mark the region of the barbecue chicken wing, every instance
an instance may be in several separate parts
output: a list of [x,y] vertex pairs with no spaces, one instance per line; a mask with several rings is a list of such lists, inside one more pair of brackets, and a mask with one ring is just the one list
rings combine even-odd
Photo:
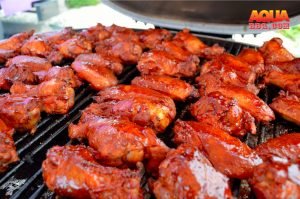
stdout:
[[38,77],[33,73],[41,71],[46,71],[50,69],[52,65],[45,59],[37,57],[34,57],[21,55],[13,58],[7,61],[6,66],[8,68],[1,68],[0,71],[0,89],[6,90],[10,90],[9,89],[14,82],[22,82],[28,84],[36,84],[38,81]]
[[50,114],[63,114],[67,113],[69,109],[73,107],[74,103],[75,93],[73,88],[65,82],[54,79],[47,81],[45,81],[38,85],[26,85],[22,83],[16,83],[11,87],[10,91],[13,95],[18,94],[27,96],[32,97],[37,97],[40,102],[42,112],[43,111]]
[[168,149],[163,142],[158,139],[152,129],[140,126],[124,118],[123,119],[115,117],[108,118],[85,113],[78,125],[71,124],[69,128],[69,137],[73,139],[80,138],[86,138],[88,141],[90,146],[99,152],[99,162],[104,165],[121,167],[132,166],[136,166],[137,163],[144,161],[150,169],[158,171],[157,170],[159,163],[164,159]]
[[295,162],[295,161],[299,162],[300,160],[300,133],[289,133],[291,134],[286,134],[276,138],[268,140],[268,141],[262,144],[258,145],[255,150],[256,150],[257,154],[264,159],[271,159],[274,157],[278,157],[283,159],[287,159],[288,161]]
[[296,95],[299,97],[300,97],[300,74],[294,74],[281,72],[275,71],[271,71],[266,75],[264,79],[266,84],[272,84],[277,86],[284,90],[288,91],[288,93]]
[[270,105],[271,108],[282,117],[285,119],[298,125],[300,125],[300,102],[298,97],[293,95],[289,96],[284,94],[281,94],[281,95],[273,100],[273,101]]
[[25,41],[30,37],[31,37],[34,32],[35,31],[30,31],[28,32],[24,32],[16,34],[7,39],[3,40],[0,41],[0,63],[5,63],[7,60],[8,59],[13,57],[19,54],[20,53],[20,49]]
[[0,118],[0,173],[5,171],[8,167],[8,165],[19,160],[18,156],[12,136],[14,130],[6,125]]
[[262,161],[256,153],[244,143],[238,139],[229,135],[229,134],[222,130],[217,127],[208,124],[191,121],[182,121],[178,120],[175,124],[174,129],[173,128],[175,134],[174,139],[175,144],[190,144],[199,148],[207,157],[216,169],[229,177],[242,179],[250,177],[252,175],[254,167],[262,162]]
[[198,63],[199,65],[199,60],[198,58],[194,56],[190,56],[188,60],[183,61],[179,59],[176,58],[166,51],[158,50],[151,50],[151,51],[143,53],[138,63],[137,67],[139,71],[143,74],[148,75],[166,75],[178,77],[191,77],[195,75],[197,71]]
[[300,73],[300,58],[296,58],[290,61],[282,62],[277,62],[271,63],[266,65],[266,69],[269,71],[275,70],[281,72],[289,73],[298,74]]
[[94,26],[82,31],[80,34],[82,35],[89,41],[93,44],[108,38],[112,35],[111,34],[108,30],[107,31],[104,25],[98,23],[96,26]]
[[202,57],[210,59],[215,57],[223,53],[226,50],[222,47],[221,47],[217,44],[214,45],[210,47],[205,44],[198,38],[190,33],[188,29],[183,29],[182,31],[176,34],[173,40],[176,44],[183,47],[191,53],[199,56]]
[[296,198],[300,198],[300,182],[299,178],[300,174],[300,164],[287,163],[275,162],[267,162],[258,166],[255,170],[253,177],[249,181],[252,188],[257,198],[268,199]]
[[112,70],[108,68],[108,65],[116,69],[114,70],[120,70],[114,67],[120,67],[120,65],[113,62],[107,61],[104,59],[95,54],[83,54],[78,56],[72,64],[71,66],[73,70],[75,70],[78,76],[83,79],[90,83],[93,88],[97,90],[100,90],[105,88],[108,87],[116,85],[118,81]]
[[189,198],[231,198],[231,191],[229,185],[229,179],[221,173],[215,170],[207,158],[195,147],[187,145],[182,145],[175,150],[169,152],[166,159],[162,162],[159,168],[159,177],[157,181],[153,183],[153,191],[157,199],[161,199],[170,198],[174,199]]
[[261,53],[258,51],[254,49],[249,48],[245,48],[247,49],[243,49],[238,55],[237,58],[242,59],[240,60],[244,61],[250,65],[252,70],[257,74],[260,75],[264,73],[265,69],[264,63],[264,59]]
[[81,86],[82,83],[78,77],[74,72],[69,66],[59,67],[61,66],[56,66],[51,68],[47,71],[42,71],[33,73],[38,76],[39,82],[49,81],[54,79],[58,81],[63,81],[65,82],[73,88],[77,88],[77,87]]
[[85,38],[79,35],[78,35],[74,37],[70,39],[69,39],[58,46],[59,53],[65,58],[75,58],[79,55],[82,54],[91,53],[92,51],[92,44]]
[[218,92],[213,92],[205,96],[201,97],[196,103],[192,105],[190,110],[192,115],[201,123],[205,123],[214,126],[216,126],[229,133],[235,136],[244,136],[248,132],[255,134],[256,132],[255,119],[251,116],[249,112],[243,110],[239,105],[237,101],[224,96]]
[[10,127],[12,127],[18,131],[31,131],[31,133],[34,133],[36,129],[37,124],[40,119],[40,106],[37,98],[31,97],[15,95],[3,94],[5,95],[0,95],[0,107],[2,107],[0,110],[0,118],[4,123]]
[[110,198],[116,199],[125,197],[135,199],[142,198],[142,192],[140,187],[141,175],[139,170],[134,171],[127,169],[120,169],[112,167],[105,167],[97,163],[95,157],[97,157],[97,153],[90,148],[79,145],[77,146],[56,146],[48,151],[46,160],[43,163],[42,168],[44,181],[48,188],[60,196],[74,198],[95,198],[99,199]]
[[167,76],[151,75],[145,75],[143,76],[135,77],[130,84],[152,89],[163,93],[169,96],[173,99],[175,100],[179,100],[183,101],[187,98],[192,95],[195,95],[195,91],[193,87],[191,85],[180,79]]
[[270,40],[264,43],[264,44],[259,50],[262,54],[264,58],[266,64],[277,62],[283,62],[290,61],[294,59],[294,56],[287,50],[282,46],[282,40],[279,38],[274,38]]
[[155,48],[164,41],[166,41],[171,40],[172,36],[171,32],[165,29],[149,29],[137,33],[141,42],[142,43],[144,48],[152,49]]
[[172,99],[165,95],[151,89],[141,87],[132,85],[120,85],[114,87],[108,88],[100,92],[100,94],[94,99],[99,103],[98,109],[104,112],[109,115],[118,115],[127,117],[131,120],[143,126],[148,126],[154,129],[161,133],[170,123],[174,118],[176,114],[176,108],[174,103]]

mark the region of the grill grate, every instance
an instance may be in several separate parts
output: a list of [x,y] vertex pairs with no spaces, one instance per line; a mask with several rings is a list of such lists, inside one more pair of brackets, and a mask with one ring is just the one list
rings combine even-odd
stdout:
[[[14,138],[20,158],[20,162],[12,166],[11,169],[0,176],[0,198],[28,198],[32,199],[39,198],[55,198],[55,195],[44,185],[42,177],[41,164],[48,149],[55,145],[64,145],[70,142],[67,131],[69,124],[79,119],[81,114],[80,111],[92,102],[92,98],[96,92],[92,90],[89,86],[85,85],[76,90],[75,107],[67,114],[62,116],[56,115],[44,115],[43,120],[39,123],[37,131],[34,136],[28,134],[16,135]],[[268,125],[257,123],[257,135],[253,135],[247,134],[243,139],[250,147],[254,147],[270,138],[278,136],[287,132],[300,131],[300,128],[292,124],[281,119],[277,119]],[[216,43],[226,48],[227,52],[236,55],[244,48],[253,47],[244,44],[238,43],[232,41],[203,35],[195,34],[205,43],[209,45]],[[238,198],[254,198],[253,194],[250,189],[247,181],[233,180],[232,189],[234,195]],[[176,103],[177,113],[177,118],[185,119],[189,119],[188,106],[195,100],[191,99],[184,103]],[[136,68],[131,66],[127,68],[119,78],[121,83],[125,84],[129,84],[132,79],[139,74]],[[269,103],[278,93],[278,88],[269,87],[260,91],[259,95],[263,100]],[[168,146],[173,147],[174,145],[171,141],[172,134],[171,131],[173,124],[171,124],[161,138]]]

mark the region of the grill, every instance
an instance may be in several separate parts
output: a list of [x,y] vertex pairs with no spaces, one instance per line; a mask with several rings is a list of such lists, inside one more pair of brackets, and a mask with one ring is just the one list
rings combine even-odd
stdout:
[[[16,164],[12,165],[8,171],[0,175],[0,198],[54,198],[55,194],[48,190],[43,182],[41,166],[42,162],[45,158],[46,153],[48,149],[55,145],[63,145],[72,143],[68,137],[68,124],[75,122],[80,118],[81,112],[79,112],[92,102],[92,98],[96,93],[88,85],[84,85],[76,90],[75,105],[71,111],[65,115],[43,115],[42,120],[39,124],[36,132],[34,136],[27,134],[17,134],[14,138],[19,156],[21,161]],[[243,139],[250,147],[254,147],[270,138],[272,138],[288,132],[296,131],[300,132],[300,128],[297,126],[281,119],[278,116],[276,120],[269,124],[265,124],[257,123],[257,135],[253,135],[247,134]],[[227,52],[236,55],[244,48],[254,47],[228,40],[198,34],[194,34],[208,45],[216,43],[226,48]],[[233,194],[238,198],[255,198],[249,187],[247,181],[233,180],[232,185]],[[177,117],[174,121],[179,118],[185,120],[192,119],[188,112],[188,107],[196,99],[189,99],[188,101],[176,104],[177,112]],[[131,79],[140,74],[134,66],[128,66],[124,72],[119,77],[120,83],[125,84],[130,84]],[[279,90],[274,87],[267,87],[258,94],[265,102],[270,103],[272,99],[276,96]],[[172,135],[171,130],[173,126],[172,123],[160,138],[171,147],[175,147],[171,141]],[[194,84],[193,80],[190,80],[190,83]]]

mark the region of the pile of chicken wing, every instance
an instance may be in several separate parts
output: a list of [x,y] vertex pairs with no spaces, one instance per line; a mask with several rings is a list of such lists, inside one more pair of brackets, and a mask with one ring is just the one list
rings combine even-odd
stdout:
[[[71,139],[81,143],[76,145],[56,146],[49,150],[42,166],[44,181],[48,188],[63,197],[80,198],[143,198],[146,190],[158,198],[232,198],[233,179],[247,180],[257,198],[300,198],[300,133],[294,132],[269,140],[253,149],[242,141],[247,134],[258,134],[257,125],[271,125],[275,119],[280,118],[300,126],[300,61],[284,48],[280,39],[276,38],[266,42],[260,49],[244,49],[237,55],[228,54],[224,48],[217,44],[209,46],[185,29],[175,34],[163,29],[153,29],[137,31],[114,25],[107,27],[100,24],[80,32],[67,28],[59,32],[33,34],[33,31],[18,34],[0,42],[0,62],[4,65],[0,70],[0,106],[4,107],[0,111],[0,172],[6,171],[10,164],[19,160],[13,140],[13,133],[35,132],[42,112],[49,114],[66,114],[74,105],[75,89],[86,83],[99,92],[94,98],[94,102],[84,109],[78,122],[69,125],[68,133]],[[271,85],[282,89],[269,105],[258,97],[260,90]],[[129,85],[118,84],[118,78],[126,67],[133,67],[135,65],[139,72]],[[186,104],[188,110],[183,118],[181,112],[182,104]],[[165,137],[166,141],[174,145],[167,145],[158,137]],[[147,175],[146,187],[142,186]],[[172,138],[164,135],[172,133]]]

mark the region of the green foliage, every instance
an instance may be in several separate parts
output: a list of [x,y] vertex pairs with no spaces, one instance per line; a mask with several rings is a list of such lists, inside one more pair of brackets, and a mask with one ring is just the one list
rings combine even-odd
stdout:
[[65,0],[66,4],[69,8],[78,8],[84,6],[96,5],[101,2],[99,1],[101,0]]
[[280,33],[286,37],[294,41],[295,41],[300,38],[300,25],[295,25],[297,26],[294,26],[287,30],[280,30],[279,33]]

